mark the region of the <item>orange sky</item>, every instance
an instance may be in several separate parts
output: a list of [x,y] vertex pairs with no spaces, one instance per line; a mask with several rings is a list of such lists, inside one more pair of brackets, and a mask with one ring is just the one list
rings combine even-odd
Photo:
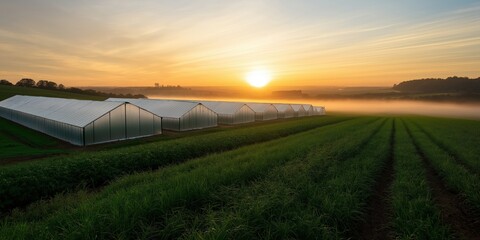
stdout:
[[156,82],[167,85],[198,86],[245,86],[244,76],[249,70],[257,68],[269,69],[273,78],[269,86],[390,86],[401,81],[417,78],[459,76],[480,77],[480,5],[474,1],[443,1],[439,0],[417,1],[360,1],[278,1],[274,0],[252,1],[155,1],[33,1],[6,0],[0,10],[0,77],[15,82],[23,77],[52,80],[70,86],[152,86]]

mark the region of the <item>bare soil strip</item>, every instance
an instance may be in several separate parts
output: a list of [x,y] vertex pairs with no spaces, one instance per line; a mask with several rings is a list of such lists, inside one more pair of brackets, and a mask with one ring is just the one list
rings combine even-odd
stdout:
[[395,121],[391,121],[393,125],[390,137],[390,150],[389,155],[381,174],[377,177],[374,191],[368,201],[367,210],[364,219],[365,221],[360,225],[355,237],[358,239],[373,239],[371,240],[379,239],[391,239],[389,226],[390,222],[390,212],[391,212],[389,200],[390,191],[390,187],[394,179],[394,163],[395,125]]
[[421,158],[426,171],[426,176],[429,187],[431,188],[434,201],[441,211],[442,220],[450,226],[461,239],[480,239],[480,222],[466,210],[465,201],[458,195],[448,190],[441,178],[436,172],[427,157],[422,151],[420,147],[412,135],[410,129],[406,126],[407,134],[412,138],[417,152]]

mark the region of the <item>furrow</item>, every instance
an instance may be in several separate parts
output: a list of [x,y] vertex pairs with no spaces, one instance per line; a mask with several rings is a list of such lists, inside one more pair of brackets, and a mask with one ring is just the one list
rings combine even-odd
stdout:
[[442,179],[437,173],[431,162],[426,155],[413,135],[411,130],[407,124],[406,126],[406,130],[413,143],[418,154],[421,157],[423,165],[426,171],[428,185],[431,189],[435,203],[440,207],[441,211],[442,220],[452,227],[456,234],[460,237],[466,239],[479,239],[480,235],[480,222],[474,217],[468,214],[468,211],[465,210],[463,198],[448,189]]
[[440,141],[429,132],[425,130],[426,129],[419,124],[414,122],[413,123],[421,132],[425,134],[430,141],[439,147],[439,148],[448,153],[448,155],[452,157],[452,158],[455,162],[463,167],[467,170],[472,174],[479,176],[480,172],[472,166],[469,164],[450,148]]
[[376,182],[373,193],[368,201],[367,212],[357,234],[357,239],[390,239],[389,231],[390,223],[389,217],[391,208],[390,209],[389,202],[390,188],[394,178],[394,156],[395,134],[395,118],[392,122],[392,128],[389,141],[390,149],[387,160],[380,175],[376,178]]

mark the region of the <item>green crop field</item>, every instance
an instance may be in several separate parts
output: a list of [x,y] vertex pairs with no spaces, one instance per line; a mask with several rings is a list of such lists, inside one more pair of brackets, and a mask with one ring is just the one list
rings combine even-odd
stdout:
[[0,208],[3,214],[0,221],[0,239],[477,239],[480,235],[480,121],[425,117],[328,116],[298,119],[255,126],[249,126],[125,147],[43,159],[36,161],[0,166]]
[[2,163],[2,159],[28,157],[37,157],[66,152],[67,151],[56,147],[60,144],[58,140],[30,129],[21,126],[4,119],[0,117],[0,163]]

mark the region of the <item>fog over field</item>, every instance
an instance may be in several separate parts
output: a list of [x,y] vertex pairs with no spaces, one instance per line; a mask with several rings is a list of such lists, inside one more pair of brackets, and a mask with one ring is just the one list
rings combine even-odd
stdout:
[[334,100],[320,101],[314,100],[311,104],[322,104],[326,106],[327,111],[350,112],[370,114],[372,113],[379,114],[383,113],[388,114],[408,114],[433,116],[454,117],[467,118],[480,119],[480,104],[470,104],[448,103],[436,103],[421,101],[395,101],[391,100],[387,101],[377,100]]
[[437,103],[422,101],[390,100],[329,100],[307,99],[283,99],[265,99],[261,100],[257,99],[219,98],[205,99],[207,98],[190,97],[186,96],[182,97],[177,96],[173,97],[157,96],[147,96],[152,99],[171,99],[194,100],[207,100],[230,101],[261,102],[284,103],[300,103],[311,104],[315,106],[326,106],[327,112],[340,112],[366,114],[406,114],[432,116],[449,117],[476,119],[480,119],[480,104],[466,103]]

